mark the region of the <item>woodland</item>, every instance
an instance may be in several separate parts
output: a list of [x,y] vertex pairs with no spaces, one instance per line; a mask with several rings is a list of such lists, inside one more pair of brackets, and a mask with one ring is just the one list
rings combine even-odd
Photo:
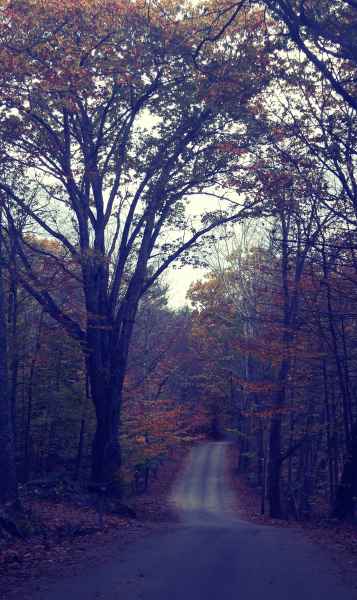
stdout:
[[[205,0],[201,2],[154,0],[1,0],[0,38],[0,535],[26,535],[26,518],[19,527],[16,515],[27,515],[23,491],[52,485],[63,491],[72,485],[124,500],[146,491],[161,464],[177,449],[203,436],[230,438],[237,450],[236,475],[243,474],[261,497],[261,510],[274,518],[304,520],[321,513],[340,521],[355,519],[357,504],[357,111],[357,2],[353,0]],[[170,308],[165,272],[188,264],[203,268],[188,293],[186,307]]]

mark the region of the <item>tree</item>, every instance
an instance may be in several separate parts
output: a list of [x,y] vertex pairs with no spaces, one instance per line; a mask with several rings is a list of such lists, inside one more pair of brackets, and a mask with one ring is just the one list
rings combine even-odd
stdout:
[[[355,95],[355,85],[357,61],[357,46],[355,33],[357,20],[357,5],[355,0],[337,0],[333,3],[329,0],[241,0],[234,2],[221,2],[217,5],[213,4],[209,13],[210,19],[206,27],[204,38],[198,46],[197,53],[207,44],[217,41],[231,24],[240,19],[242,13],[251,5],[256,6],[266,29],[266,35],[280,38],[284,50],[298,49],[329,84],[334,91],[353,109],[357,111],[357,103]],[[220,25],[217,32],[217,21]]]
[[[118,1],[43,1],[4,2],[0,32],[2,153],[19,175],[14,185],[3,175],[0,188],[7,197],[6,214],[22,267],[18,281],[68,333],[83,346],[98,423],[93,445],[92,477],[95,481],[110,482],[121,461],[118,439],[122,393],[133,326],[140,297],[172,262],[185,256],[188,250],[223,222],[241,218],[250,211],[229,202],[226,211],[216,207],[217,188],[238,158],[223,151],[232,136],[246,138],[249,131],[257,129],[249,101],[265,87],[270,75],[263,57],[264,37],[245,29],[244,20],[231,29],[227,40],[211,47],[205,54],[201,71],[196,70],[193,54],[201,35],[198,13],[183,7],[148,7],[140,2]],[[58,304],[55,296],[45,289],[25,253],[26,241],[16,225],[14,211],[26,214],[30,226],[41,235],[52,236],[63,248],[59,268],[80,283],[83,293],[83,314],[75,315]],[[195,218],[192,211],[198,203],[197,194],[205,194],[213,201],[210,210],[197,208]]]
[[13,415],[9,384],[8,369],[8,361],[7,324],[5,295],[4,274],[3,215],[3,208],[0,204],[0,387],[1,391],[0,398],[0,438],[1,442],[0,465],[1,478],[0,493],[0,503],[5,504],[16,504],[18,497],[15,452],[15,439]]
[[304,53],[307,58],[329,83],[337,94],[353,109],[357,111],[357,103],[354,90],[357,62],[357,45],[356,41],[357,7],[355,0],[339,0],[333,3],[328,0],[316,0],[312,2],[296,0],[265,0],[265,4],[271,11],[287,28],[290,38],[296,47]]
[[[321,235],[315,250],[314,260],[323,271],[326,296],[329,336],[332,348],[329,352],[335,364],[334,379],[339,387],[342,401],[343,438],[339,444],[346,452],[346,461],[336,499],[339,508],[334,510],[335,514],[343,515],[354,511],[355,467],[351,458],[354,454],[353,437],[355,414],[353,408],[353,392],[351,388],[351,352],[348,348],[347,328],[352,326],[349,314],[352,309],[346,308],[345,302],[335,287],[334,279],[342,277],[341,288],[346,290],[347,277],[354,283],[356,264],[354,253],[354,243],[356,224],[356,168],[355,153],[356,131],[356,113],[348,99],[339,97],[319,72],[313,72],[309,66],[298,60],[286,60],[286,70],[281,82],[280,104],[268,112],[273,113],[274,130],[280,133],[279,146],[289,160],[301,169],[307,162],[314,163],[316,172],[320,171],[325,183],[318,195],[317,218],[323,220],[328,213],[333,217],[333,230],[326,234],[326,222],[321,229]],[[331,423],[330,392],[327,388],[327,381],[331,367],[327,358],[323,363],[324,385],[328,443],[328,456],[331,504],[335,502],[336,480],[340,475],[333,449],[334,442],[332,431],[337,425]],[[288,151],[284,146],[286,137],[294,140],[294,152]],[[321,304],[317,310],[321,324],[323,309]],[[305,157],[298,158],[297,148],[302,149]],[[321,335],[325,337],[324,326],[320,330]],[[327,14],[326,20],[333,18]],[[349,292],[351,298],[355,293]],[[352,478],[347,484],[348,477]]]

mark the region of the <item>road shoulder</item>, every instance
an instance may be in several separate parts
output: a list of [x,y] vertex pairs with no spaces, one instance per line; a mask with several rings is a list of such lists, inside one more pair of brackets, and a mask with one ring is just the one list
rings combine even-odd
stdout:
[[137,519],[110,514],[103,515],[103,526],[99,528],[97,511],[92,507],[85,507],[68,500],[59,499],[52,501],[35,500],[31,502],[31,508],[46,526],[40,533],[23,540],[17,539],[9,540],[0,547],[0,575],[1,579],[0,600],[26,600],[40,589],[63,577],[69,578],[87,570],[89,566],[97,567],[111,561],[134,542],[165,529],[178,519],[170,501],[170,490],[182,466],[189,448],[179,448],[168,460],[164,462],[146,493],[139,495],[130,502],[136,513]]
[[317,518],[301,522],[272,519],[267,515],[261,515],[261,498],[257,491],[250,486],[246,476],[237,473],[237,457],[233,443],[228,451],[227,472],[227,477],[230,481],[234,492],[233,510],[238,517],[244,521],[260,525],[271,526],[279,528],[289,528],[299,533],[307,540],[319,546],[333,562],[339,574],[347,584],[357,589],[357,524],[340,523],[335,520]]

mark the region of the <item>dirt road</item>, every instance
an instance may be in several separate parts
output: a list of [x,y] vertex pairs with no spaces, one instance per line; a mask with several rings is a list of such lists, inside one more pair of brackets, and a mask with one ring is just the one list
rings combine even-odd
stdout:
[[181,523],[169,527],[129,546],[109,563],[59,582],[33,596],[33,600],[260,600],[357,600],[357,589],[349,589],[339,582],[333,566],[321,550],[303,540],[300,533],[291,530],[260,526],[239,521],[231,511],[232,493],[224,478],[226,443],[207,443],[193,449],[182,476],[175,486],[171,497],[181,514]]

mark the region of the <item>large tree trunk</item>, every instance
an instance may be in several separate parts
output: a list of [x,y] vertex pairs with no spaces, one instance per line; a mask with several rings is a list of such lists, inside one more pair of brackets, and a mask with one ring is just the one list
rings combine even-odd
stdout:
[[147,248],[150,238],[144,243],[147,236],[145,233],[136,269],[121,305],[116,315],[108,316],[108,298],[107,294],[108,278],[107,267],[100,262],[98,270],[93,272],[89,283],[96,281],[96,285],[89,285],[87,292],[87,312],[88,316],[87,333],[87,349],[86,366],[90,384],[91,397],[95,407],[97,423],[92,448],[92,479],[93,483],[114,489],[120,493],[120,479],[119,474],[121,463],[120,430],[120,421],[122,397],[130,344],[136,315],[146,273],[149,253]]
[[96,430],[92,447],[92,483],[104,485],[120,493],[120,480],[119,473],[121,465],[120,422],[123,389],[129,349],[136,309],[135,305],[132,309],[130,322],[123,329],[122,333],[114,348],[105,345],[105,333],[90,337],[89,355],[87,361],[87,368],[91,391],[91,397],[95,407],[96,415]]
[[122,390],[119,386],[113,386],[110,390],[107,386],[103,386],[102,391],[92,392],[92,395],[96,410],[97,421],[95,434],[92,447],[92,479],[95,483],[113,486],[115,481],[119,482],[119,472],[121,464],[121,454],[119,424],[120,426],[120,413]]
[[1,476],[0,491],[0,503],[16,503],[18,498],[16,466],[15,451],[15,439],[14,432],[13,413],[8,380],[7,334],[3,276],[2,253],[2,236],[1,207],[0,210],[0,449],[0,472]]

